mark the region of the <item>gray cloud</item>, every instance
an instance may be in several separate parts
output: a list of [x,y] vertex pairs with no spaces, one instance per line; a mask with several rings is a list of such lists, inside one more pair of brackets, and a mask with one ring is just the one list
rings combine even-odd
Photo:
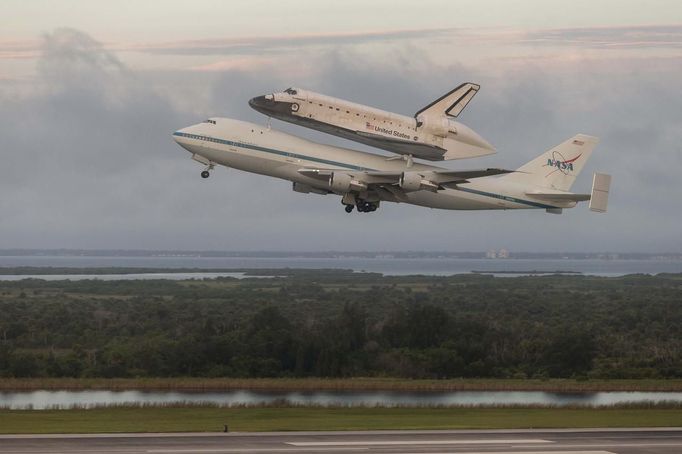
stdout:
[[442,36],[451,36],[460,32],[457,28],[427,28],[425,29],[391,30],[378,32],[322,33],[296,35],[268,36],[241,38],[190,40],[162,43],[156,43],[123,48],[147,53],[167,55],[219,55],[269,53],[286,49],[297,49],[305,47],[332,46],[362,44],[377,42],[391,42]]
[[588,27],[538,30],[532,31],[522,41],[535,44],[547,44],[577,47],[575,46],[598,48],[682,48],[682,25],[678,24],[670,25],[623,26],[613,27]]
[[[28,96],[4,96],[0,101],[0,146],[4,159],[0,171],[1,247],[165,248],[170,249],[398,249],[467,250],[506,247],[516,250],[682,250],[678,229],[679,212],[671,207],[682,195],[682,188],[675,171],[681,164],[682,137],[678,64],[667,60],[651,60],[642,68],[642,60],[584,61],[574,64],[481,67],[433,62],[407,43],[380,57],[339,49],[315,60],[316,70],[294,81],[286,79],[287,67],[248,72],[234,70],[216,74],[133,71],[93,39],[75,30],[60,30],[45,36],[37,80]],[[247,106],[248,98],[293,84],[408,115],[465,79],[479,82],[484,86],[461,119],[499,147],[498,155],[474,161],[447,163],[455,169],[496,165],[515,167],[580,131],[600,136],[603,140],[574,189],[589,191],[591,170],[609,171],[615,175],[610,213],[595,216],[582,206],[555,217],[539,211],[495,212],[447,212],[389,203],[372,215],[343,214],[338,197],[292,193],[288,182],[221,168],[206,182],[198,177],[199,166],[170,139],[171,131],[214,114],[261,122],[266,120]],[[362,147],[298,127],[274,121],[273,127],[317,140],[358,148]]]

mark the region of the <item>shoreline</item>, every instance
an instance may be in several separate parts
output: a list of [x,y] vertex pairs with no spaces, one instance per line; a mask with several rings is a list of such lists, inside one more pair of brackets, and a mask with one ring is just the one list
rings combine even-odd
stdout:
[[682,379],[641,379],[608,380],[538,379],[460,379],[438,380],[410,380],[386,378],[360,378],[338,379],[312,378],[282,378],[274,379],[264,378],[250,379],[228,378],[98,378],[78,379],[74,378],[2,378],[0,382],[0,391],[19,391],[97,390],[120,391],[126,390],[153,391],[194,391],[199,392],[241,390],[276,391],[383,391],[408,392],[498,391],[538,391],[562,393],[621,392],[653,391],[658,392],[682,392]]

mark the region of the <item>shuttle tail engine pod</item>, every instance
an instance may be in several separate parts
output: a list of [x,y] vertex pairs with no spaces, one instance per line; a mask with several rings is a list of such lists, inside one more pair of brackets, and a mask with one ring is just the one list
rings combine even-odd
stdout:
[[440,115],[436,115],[428,116],[424,114],[421,114],[416,117],[417,123],[417,128],[439,137],[447,137],[449,132],[455,132],[454,123],[451,127],[451,123],[447,117]]

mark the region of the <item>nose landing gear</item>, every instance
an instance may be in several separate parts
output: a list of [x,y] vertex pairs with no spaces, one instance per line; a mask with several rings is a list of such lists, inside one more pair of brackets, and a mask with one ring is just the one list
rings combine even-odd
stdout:
[[353,211],[354,207],[355,206],[351,204],[347,204],[346,206],[345,204],[345,209],[346,213],[351,213]]
[[210,171],[213,170],[214,166],[214,164],[213,163],[209,163],[205,169],[200,174],[203,179],[209,178],[210,174]]

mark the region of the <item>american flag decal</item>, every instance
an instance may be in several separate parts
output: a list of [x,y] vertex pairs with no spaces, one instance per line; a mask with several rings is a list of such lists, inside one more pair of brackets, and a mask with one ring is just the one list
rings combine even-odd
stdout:
[[573,140],[573,142],[571,142],[575,145],[582,146],[584,145],[584,141],[577,140]]
[[373,129],[373,127],[370,122],[366,122],[366,129],[370,129],[369,130]]

